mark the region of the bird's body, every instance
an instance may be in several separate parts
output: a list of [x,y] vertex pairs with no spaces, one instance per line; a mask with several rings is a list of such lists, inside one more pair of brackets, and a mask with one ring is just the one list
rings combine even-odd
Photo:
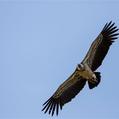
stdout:
[[78,70],[78,74],[83,78],[89,81],[90,82],[94,82],[92,81],[96,82],[96,75],[95,74],[88,65],[87,63],[82,63],[84,64],[80,63],[82,64],[78,65],[77,70]]
[[95,72],[100,65],[101,65],[103,60],[107,53],[111,45],[117,37],[118,33],[116,33],[118,30],[116,26],[114,26],[114,23],[110,22],[106,24],[101,32],[98,36],[94,41],[91,46],[88,52],[83,60],[80,64],[78,64],[74,72],[66,81],[62,83],[56,91],[43,105],[44,106],[42,110],[42,111],[49,112],[50,115],[51,113],[53,117],[55,110],[57,115],[58,115],[59,111],[59,106],[61,110],[63,106],[63,105],[69,102],[73,98],[82,90],[86,83],[87,82],[88,82],[89,88],[92,89],[97,86],[100,82],[101,78],[100,72]]

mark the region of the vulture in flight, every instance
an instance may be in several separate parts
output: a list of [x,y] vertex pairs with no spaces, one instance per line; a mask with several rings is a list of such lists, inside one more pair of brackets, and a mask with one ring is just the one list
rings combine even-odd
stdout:
[[113,24],[111,20],[108,24],[107,22],[104,27],[100,33],[91,45],[91,46],[85,57],[80,64],[78,64],[75,70],[71,76],[59,86],[55,93],[43,104],[43,109],[41,110],[45,113],[47,112],[53,116],[55,111],[56,115],[58,115],[59,111],[60,108],[61,110],[63,106],[70,101],[82,90],[86,83],[87,82],[90,90],[96,87],[100,83],[101,77],[100,72],[98,72],[96,71],[98,67],[102,64],[102,62],[108,51],[113,42],[118,38],[119,33],[116,32],[119,30],[118,28],[117,30],[117,25],[116,27],[114,22]]

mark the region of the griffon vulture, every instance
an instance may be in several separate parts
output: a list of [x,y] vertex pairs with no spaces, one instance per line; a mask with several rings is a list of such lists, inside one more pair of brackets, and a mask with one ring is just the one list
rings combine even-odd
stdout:
[[88,52],[83,60],[80,64],[78,64],[75,70],[71,76],[59,86],[59,87],[56,91],[43,105],[44,106],[42,110],[45,114],[47,112],[53,116],[55,111],[57,116],[59,112],[59,109],[62,109],[63,106],[70,101],[82,90],[86,83],[87,81],[90,89],[92,89],[96,87],[100,83],[101,77],[100,72],[95,72],[97,69],[102,63],[102,62],[108,51],[113,42],[118,38],[119,33],[117,33],[118,29],[117,30],[117,25],[116,27],[114,22],[113,24],[112,21],[110,22],[105,24],[104,28],[102,30],[98,36],[93,42]]

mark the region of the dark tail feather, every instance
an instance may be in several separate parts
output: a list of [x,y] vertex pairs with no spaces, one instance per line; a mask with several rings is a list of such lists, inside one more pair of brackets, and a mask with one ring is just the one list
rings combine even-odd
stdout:
[[101,77],[100,72],[94,72],[97,78],[97,81],[99,82],[93,83],[92,83],[88,81],[89,89],[93,89],[93,88],[97,87],[101,80]]

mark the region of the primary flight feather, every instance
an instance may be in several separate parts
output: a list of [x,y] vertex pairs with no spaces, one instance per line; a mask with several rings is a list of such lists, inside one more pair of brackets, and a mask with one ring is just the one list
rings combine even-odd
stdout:
[[95,72],[95,71],[102,63],[102,62],[106,55],[109,49],[112,44],[118,37],[119,33],[117,33],[118,29],[117,30],[117,25],[116,27],[114,22],[113,24],[112,21],[108,23],[106,23],[106,24],[98,36],[93,42],[88,52],[83,60],[76,68],[74,72],[66,81],[62,83],[56,91],[43,105],[43,107],[42,111],[47,112],[53,116],[55,111],[57,116],[59,112],[59,109],[62,109],[63,106],[70,101],[82,90],[86,83],[87,81],[90,89],[91,89],[95,87],[100,83],[101,77],[100,72]]

